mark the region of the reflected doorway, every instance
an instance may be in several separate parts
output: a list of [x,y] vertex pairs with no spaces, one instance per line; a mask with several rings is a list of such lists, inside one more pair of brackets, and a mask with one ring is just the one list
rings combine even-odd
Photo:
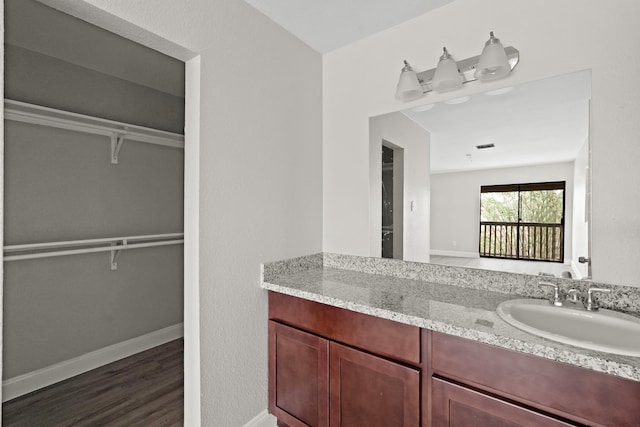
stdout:
[[403,209],[404,177],[404,150],[396,145],[383,140],[382,147],[382,159],[381,168],[382,172],[381,195],[382,205],[381,252],[383,258],[403,259]]

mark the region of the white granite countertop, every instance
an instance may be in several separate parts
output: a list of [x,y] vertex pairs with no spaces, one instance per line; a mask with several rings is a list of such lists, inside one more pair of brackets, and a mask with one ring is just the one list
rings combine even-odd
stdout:
[[309,263],[298,263],[295,268],[278,268],[269,270],[261,284],[264,289],[285,294],[395,321],[486,343],[634,380],[640,382],[640,357],[630,357],[588,350],[555,342],[532,335],[516,329],[499,318],[495,311],[498,303],[519,297],[511,294],[397,277],[328,267],[315,259]]

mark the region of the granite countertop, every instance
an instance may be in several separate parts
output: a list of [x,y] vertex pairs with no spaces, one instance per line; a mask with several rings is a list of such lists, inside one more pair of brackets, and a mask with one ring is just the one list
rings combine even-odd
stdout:
[[640,381],[640,357],[623,356],[584,349],[559,343],[532,335],[516,329],[499,318],[495,310],[501,302],[519,297],[512,294],[436,283],[432,282],[330,267],[314,262],[292,268],[270,270],[260,285],[265,289],[350,310],[473,340],[554,360],[633,380]]

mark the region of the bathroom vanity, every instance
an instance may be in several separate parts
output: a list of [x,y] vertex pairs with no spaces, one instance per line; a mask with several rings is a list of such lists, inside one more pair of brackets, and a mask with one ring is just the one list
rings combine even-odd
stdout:
[[524,333],[504,323],[495,314],[496,304],[514,297],[509,294],[333,268],[297,262],[296,268],[278,268],[266,272],[262,287],[269,291],[269,410],[282,426],[423,426],[553,426],[576,425],[609,426],[640,426],[640,358],[612,355],[560,344]]

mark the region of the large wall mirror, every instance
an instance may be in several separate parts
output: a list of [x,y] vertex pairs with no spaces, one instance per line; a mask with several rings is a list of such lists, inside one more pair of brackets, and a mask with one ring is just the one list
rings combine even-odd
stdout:
[[512,272],[584,279],[590,277],[590,189],[589,104],[591,96],[591,72],[588,70],[458,98],[370,118],[370,167],[371,255],[415,261]]

